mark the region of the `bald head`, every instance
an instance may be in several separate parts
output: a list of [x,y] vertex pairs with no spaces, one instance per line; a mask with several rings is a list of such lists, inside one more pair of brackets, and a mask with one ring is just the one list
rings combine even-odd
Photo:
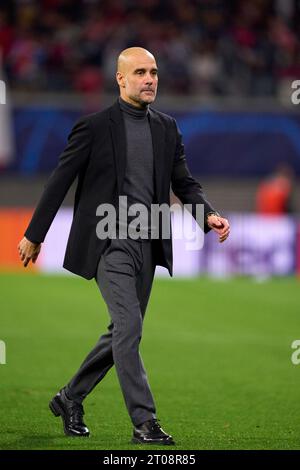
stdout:
[[121,52],[118,58],[117,65],[117,71],[122,72],[120,73],[125,73],[132,63],[149,59],[153,60],[155,63],[155,59],[153,55],[147,50],[143,48],[139,47],[132,47],[126,49]]
[[117,65],[116,79],[120,88],[120,96],[126,101],[138,107],[143,107],[154,101],[156,94],[158,78],[157,73],[157,66],[154,56],[146,49],[139,47],[133,47],[125,49],[121,52],[118,58]]

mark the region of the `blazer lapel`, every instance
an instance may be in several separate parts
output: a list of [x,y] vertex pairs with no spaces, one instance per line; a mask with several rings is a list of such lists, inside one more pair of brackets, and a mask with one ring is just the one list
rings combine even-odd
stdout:
[[124,120],[117,100],[111,108],[110,115],[110,128],[113,147],[113,151],[116,171],[118,190],[118,193],[121,193],[126,167],[126,137]]
[[164,166],[165,162],[164,158],[165,142],[165,130],[163,125],[160,119],[156,113],[149,107],[150,119],[150,125],[152,137],[153,152],[154,160],[155,189],[158,200],[160,200],[161,191],[163,184]]

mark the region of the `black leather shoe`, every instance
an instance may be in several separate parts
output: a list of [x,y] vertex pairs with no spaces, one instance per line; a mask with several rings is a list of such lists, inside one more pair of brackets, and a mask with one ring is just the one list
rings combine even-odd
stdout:
[[51,411],[56,417],[61,416],[63,422],[64,432],[67,436],[74,436],[89,437],[89,431],[87,427],[83,421],[84,410],[82,405],[75,402],[75,401],[68,399],[65,393],[64,388],[50,401],[49,406]]
[[176,445],[171,435],[169,435],[163,431],[163,430],[156,419],[151,419],[138,426],[134,427],[132,443],[143,444],[151,444],[172,445]]

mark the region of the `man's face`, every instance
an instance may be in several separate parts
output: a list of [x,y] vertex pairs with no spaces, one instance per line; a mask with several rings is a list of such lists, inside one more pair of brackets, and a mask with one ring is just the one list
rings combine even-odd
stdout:
[[121,97],[134,105],[142,107],[153,102],[156,96],[158,81],[157,66],[153,57],[145,55],[137,56],[138,57],[133,56],[127,59],[120,71],[117,72],[117,79],[121,92]]

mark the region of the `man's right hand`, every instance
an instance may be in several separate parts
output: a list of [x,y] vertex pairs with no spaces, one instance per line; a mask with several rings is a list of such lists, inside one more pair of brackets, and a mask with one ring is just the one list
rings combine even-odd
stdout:
[[31,260],[33,264],[34,263],[35,263],[37,259],[41,249],[41,243],[34,243],[30,241],[25,237],[23,237],[23,238],[18,245],[18,249],[21,260],[23,264],[25,268]]

